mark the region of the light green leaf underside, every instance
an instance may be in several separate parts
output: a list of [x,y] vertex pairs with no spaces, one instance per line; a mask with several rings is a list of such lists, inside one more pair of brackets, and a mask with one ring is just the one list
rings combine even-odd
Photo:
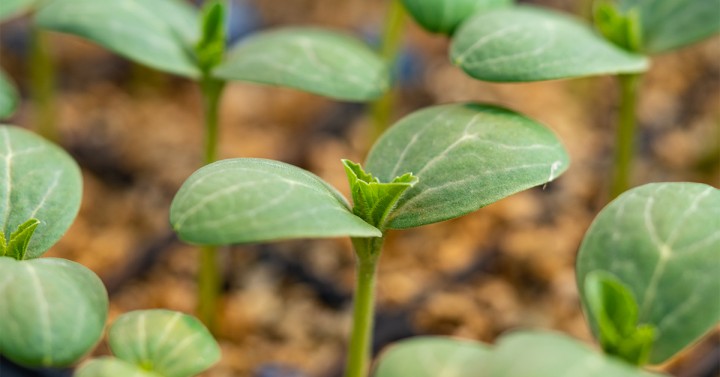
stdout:
[[519,82],[569,78],[596,75],[641,72],[648,68],[648,61],[646,57],[625,51],[605,40],[579,21],[569,16],[556,12],[528,6],[516,6],[481,13],[461,25],[453,39],[451,47],[451,60],[471,76],[481,80],[503,82]]
[[0,331],[0,353],[20,364],[32,366],[66,366],[75,362],[92,349],[101,337],[107,316],[108,298],[103,283],[94,273],[81,265],[64,259],[48,258],[20,261],[7,257],[0,257]]
[[[720,319],[720,273],[720,191],[707,185],[691,183],[660,183],[644,185],[626,192],[601,211],[588,230],[580,248],[577,265],[578,290],[583,293],[586,274],[598,270],[610,272],[629,288],[639,302],[639,324],[651,324],[658,328],[658,336],[650,357],[650,363],[660,363],[669,358],[710,330]],[[596,332],[596,319],[590,314],[589,321]]]
[[0,119],[4,119],[10,117],[14,112],[18,104],[19,100],[17,91],[15,87],[2,69],[0,69]]
[[29,10],[38,0],[4,0],[0,2],[0,22],[14,17],[19,15]]
[[489,358],[491,362],[486,375],[481,377],[611,377],[648,377],[660,375],[643,371],[617,359],[612,358],[590,348],[576,340],[558,333],[539,331],[522,331],[503,336],[493,350]]
[[650,53],[659,53],[686,46],[720,32],[720,1],[716,0],[619,0],[620,8],[625,11],[635,8],[639,11],[642,28],[643,44],[644,50]]
[[74,373],[73,377],[165,377],[156,373],[144,370],[137,366],[122,360],[112,357],[103,357],[91,360],[84,364]]
[[467,341],[463,341],[440,337],[417,337],[395,343],[386,350],[382,354],[373,377],[485,377],[482,373],[487,367],[490,350],[481,343]]
[[63,235],[72,223],[79,210],[82,192],[82,180],[79,168],[72,158],[62,149],[34,134],[18,127],[0,125],[0,229],[7,239],[18,226],[31,218],[36,218],[41,222],[31,240],[27,252],[27,258],[35,258],[41,255]]
[[436,33],[441,33],[451,35],[458,26],[466,19],[476,13],[512,4],[514,0],[402,0],[402,2],[408,12],[420,25],[429,31]]
[[188,4],[180,0],[117,0],[109,1],[87,0],[55,0],[37,13],[36,21],[41,27],[75,35],[88,39],[132,60],[160,70],[194,78],[200,76],[192,52],[192,45],[199,37],[199,28],[196,13]]
[[159,309],[157,310],[146,310],[130,312],[119,317],[113,324],[109,331],[108,337],[109,345],[114,355],[119,359],[155,372],[163,377],[188,377],[197,375],[216,363],[221,357],[220,348],[208,330],[194,317],[178,312]]
[[398,229],[424,225],[461,216],[522,190],[554,180],[567,169],[569,159],[563,147],[551,131],[530,119],[514,112],[494,106],[475,104],[453,104],[431,107],[418,111],[404,118],[386,132],[371,150],[366,165],[366,170],[382,181],[389,181],[399,175],[410,172],[420,181],[405,192],[388,218],[388,227]]
[[377,237],[381,235],[378,230],[351,213],[345,200],[336,190],[311,173],[291,165],[275,161],[259,159],[231,159],[217,162],[202,168],[193,174],[183,185],[174,199],[170,211],[170,221],[180,238],[188,242],[200,244],[220,244],[247,243],[292,238],[349,236],[358,237]]
[[214,70],[214,76],[226,80],[236,80],[290,87],[336,99],[354,101],[366,101],[379,97],[389,88],[389,77],[387,68],[379,56],[366,45],[357,39],[340,33],[312,28],[287,28],[273,31],[259,33],[244,40],[230,52],[228,58]]

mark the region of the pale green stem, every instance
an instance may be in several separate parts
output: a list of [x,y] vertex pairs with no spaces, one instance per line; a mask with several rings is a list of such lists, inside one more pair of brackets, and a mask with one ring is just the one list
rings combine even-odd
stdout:
[[[380,48],[380,54],[386,64],[392,73],[401,47],[405,21],[405,12],[403,7],[399,0],[392,0],[388,11]],[[390,124],[394,100],[394,93],[392,87],[381,97],[372,103],[370,111],[373,125],[373,133],[372,137],[369,141],[370,145],[388,128]]]
[[636,107],[639,83],[641,78],[640,74],[618,75],[620,87],[620,105],[617,129],[617,136],[615,150],[614,171],[610,194],[612,200],[629,188],[630,184],[634,154],[634,150],[636,127]]
[[345,377],[367,377],[371,358],[372,335],[374,314],[375,291],[377,264],[380,256],[384,237],[377,238],[356,238],[352,239],[356,254],[356,283],[353,306],[353,320],[351,337],[346,366]]
[[54,100],[54,89],[55,75],[54,68],[49,51],[47,39],[47,34],[35,26],[31,26],[31,53],[30,57],[31,89],[31,95],[33,106],[35,129],[40,135],[49,140],[57,142],[59,137],[56,125],[56,104]]

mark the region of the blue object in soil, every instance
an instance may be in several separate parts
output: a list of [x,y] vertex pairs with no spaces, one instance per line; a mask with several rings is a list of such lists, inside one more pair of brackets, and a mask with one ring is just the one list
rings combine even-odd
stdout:
[[297,369],[284,365],[276,363],[271,363],[260,366],[255,372],[254,377],[307,377],[305,374]]
[[260,14],[255,6],[248,0],[232,0],[229,2],[228,23],[227,28],[228,44],[232,45],[238,40],[249,35],[258,30],[263,26],[263,21]]
[[[391,72],[395,86],[409,88],[416,87],[422,85],[422,78],[425,68],[423,57],[406,44],[403,44]],[[379,33],[380,28],[371,30],[367,29],[362,33],[363,40],[375,49],[379,51],[381,43],[381,37]]]

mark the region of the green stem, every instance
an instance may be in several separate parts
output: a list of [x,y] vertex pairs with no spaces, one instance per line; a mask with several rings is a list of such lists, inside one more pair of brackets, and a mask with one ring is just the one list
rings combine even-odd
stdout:
[[356,238],[352,239],[356,254],[357,265],[356,270],[356,282],[353,312],[353,324],[346,368],[345,377],[367,377],[371,358],[372,335],[374,314],[374,302],[377,264],[381,251],[384,237],[378,238]]
[[42,136],[49,140],[57,142],[59,137],[55,121],[56,115],[54,96],[54,89],[55,75],[54,68],[49,51],[46,33],[33,25],[31,28],[31,53],[30,57],[31,89],[31,96],[34,107],[35,120],[35,130]]
[[[198,278],[198,317],[208,328],[212,332],[216,331],[217,312],[218,300],[220,289],[220,277],[217,246],[203,246],[201,249],[200,264]],[[200,81],[203,100],[205,121],[204,156],[203,160],[205,165],[213,162],[217,159],[218,141],[218,124],[219,106],[225,83],[207,76]]]
[[621,92],[615,155],[613,179],[611,187],[611,199],[618,196],[629,188],[631,175],[631,171],[634,154],[634,149],[636,122],[636,107],[639,83],[641,76],[637,74],[618,75]]
[[[404,9],[399,0],[392,0],[388,11],[381,44],[380,51],[381,56],[391,71],[391,75],[402,44],[402,37],[404,29],[405,13]],[[371,144],[388,128],[390,124],[394,100],[394,95],[393,90],[391,87],[382,97],[372,103],[370,111],[373,125],[373,134],[369,144]]]

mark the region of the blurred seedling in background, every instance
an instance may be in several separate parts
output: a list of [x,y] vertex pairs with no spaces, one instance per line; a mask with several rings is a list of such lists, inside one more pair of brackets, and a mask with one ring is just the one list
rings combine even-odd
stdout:
[[[588,230],[580,247],[577,263],[577,283],[587,318],[604,355],[562,334],[542,331],[517,331],[501,337],[495,346],[440,337],[419,337],[397,343],[384,352],[375,373],[375,377],[426,376],[450,375],[461,377],[481,376],[486,377],[511,377],[602,376],[625,377],[658,376],[640,368],[648,364],[657,365],[667,361],[714,328],[720,320],[720,301],[716,298],[720,288],[720,222],[717,216],[720,211],[720,190],[699,183],[654,183],[635,188],[621,195],[600,212]],[[519,363],[518,355],[524,355]]]

